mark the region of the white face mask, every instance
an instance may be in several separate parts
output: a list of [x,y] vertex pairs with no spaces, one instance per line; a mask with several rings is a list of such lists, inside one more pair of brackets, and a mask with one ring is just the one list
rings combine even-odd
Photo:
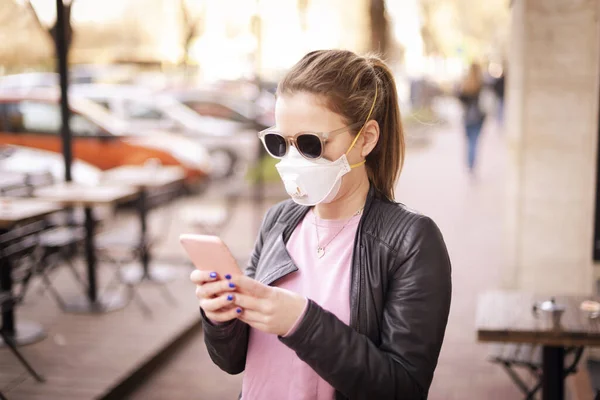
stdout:
[[337,195],[341,186],[343,176],[356,167],[363,165],[365,161],[352,165],[348,163],[347,155],[354,146],[366,124],[370,119],[377,99],[378,89],[376,84],[374,99],[365,123],[354,139],[347,152],[335,161],[331,161],[321,158],[314,160],[309,160],[303,157],[294,146],[290,146],[287,153],[276,166],[287,192],[297,204],[308,206],[313,206],[320,203],[331,203]]
[[295,202],[302,205],[311,206],[321,203],[328,203],[334,200],[340,189],[343,176],[352,170],[345,154],[335,161],[331,161],[321,158],[314,161],[310,161],[306,159],[291,145],[287,155],[276,165],[276,167],[282,179],[287,192]]

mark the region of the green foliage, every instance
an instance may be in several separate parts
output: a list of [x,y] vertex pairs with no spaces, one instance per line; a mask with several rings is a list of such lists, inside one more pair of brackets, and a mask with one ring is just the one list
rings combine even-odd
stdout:
[[276,159],[267,155],[265,155],[258,164],[251,167],[248,171],[246,176],[246,180],[251,183],[254,184],[256,181],[259,173],[262,171],[263,177],[263,181],[267,183],[273,182],[277,182],[280,178],[275,166],[279,160]]

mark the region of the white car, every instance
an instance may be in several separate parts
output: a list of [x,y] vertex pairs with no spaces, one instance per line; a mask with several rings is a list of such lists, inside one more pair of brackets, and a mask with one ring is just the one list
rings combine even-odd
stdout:
[[[4,174],[37,174],[50,173],[55,183],[64,181],[64,160],[62,154],[48,151],[13,145],[2,145],[0,148],[0,171]],[[102,173],[100,169],[80,160],[73,160],[71,167],[72,181],[78,183],[95,185],[99,183],[101,179]]]
[[243,171],[249,164],[255,160],[260,146],[255,130],[250,129],[244,124],[224,119],[201,116],[169,95],[156,92],[151,89],[132,85],[90,84],[70,85],[70,94],[74,97],[83,97],[100,105],[114,116],[125,123],[129,132],[144,136],[148,135],[151,130],[159,129],[187,137],[196,141],[209,151],[212,161],[212,177],[216,179],[226,178]]

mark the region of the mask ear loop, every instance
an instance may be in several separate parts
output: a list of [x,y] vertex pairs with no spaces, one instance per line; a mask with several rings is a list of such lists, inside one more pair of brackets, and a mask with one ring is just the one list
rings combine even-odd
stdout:
[[[378,86],[376,81],[376,87],[374,99],[366,120],[360,130],[357,134],[351,145],[345,154],[347,155],[352,149],[357,141],[365,126],[368,121],[369,121],[375,106],[377,98],[378,92]],[[362,160],[364,161],[351,165],[350,164],[350,168],[354,168],[362,165],[366,163],[366,160]]]

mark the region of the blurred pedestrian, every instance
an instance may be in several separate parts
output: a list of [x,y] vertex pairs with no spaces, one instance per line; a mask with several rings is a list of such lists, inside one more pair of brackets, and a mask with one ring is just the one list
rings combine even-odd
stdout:
[[474,176],[477,157],[478,142],[486,115],[480,103],[480,98],[483,84],[482,74],[480,65],[476,63],[472,63],[465,77],[461,83],[458,90],[458,97],[463,106],[464,112],[463,120],[467,142],[467,166],[471,175]]
[[259,133],[263,144],[271,156],[280,160],[277,168],[291,199],[275,205],[267,212],[245,275],[221,277],[208,271],[194,271],[191,278],[196,285],[203,321],[204,339],[211,358],[221,369],[232,374],[244,373],[241,399],[426,399],[432,381],[444,336],[451,300],[451,266],[444,240],[436,224],[429,218],[394,201],[394,188],[404,157],[404,141],[394,77],[385,63],[377,57],[363,57],[342,49],[310,52],[293,67],[279,84],[276,106],[276,126]]

